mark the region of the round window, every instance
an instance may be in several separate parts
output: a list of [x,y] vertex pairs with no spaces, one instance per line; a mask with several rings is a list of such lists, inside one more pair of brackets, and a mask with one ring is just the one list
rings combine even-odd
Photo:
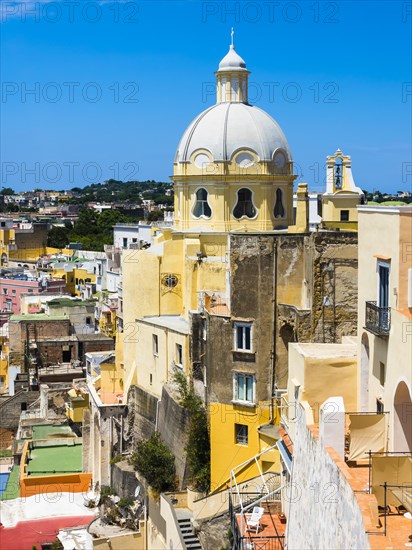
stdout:
[[209,158],[206,154],[202,153],[199,154],[195,156],[194,162],[197,167],[203,169],[201,168],[206,168],[210,163],[211,162]]
[[236,156],[236,163],[240,166],[244,168],[250,167],[254,164],[254,160],[253,156],[249,153],[244,152],[246,153],[241,153]]

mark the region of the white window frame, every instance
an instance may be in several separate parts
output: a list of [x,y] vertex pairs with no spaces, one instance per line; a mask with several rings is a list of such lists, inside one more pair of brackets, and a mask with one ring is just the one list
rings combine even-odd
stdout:
[[[235,203],[232,209],[232,216],[236,221],[240,221],[245,219],[248,220],[256,220],[259,214],[259,211],[255,204],[255,199],[254,201],[255,194],[254,190],[248,187],[243,186],[236,189],[236,198]],[[256,212],[254,217],[250,217],[245,214],[244,214],[239,218],[238,218],[234,215],[234,211],[236,208],[238,204],[239,200],[239,191],[245,189],[251,192],[251,201],[253,206]]]
[[[212,218],[213,214],[213,210],[209,200],[210,193],[206,186],[203,186],[196,188],[194,192],[194,202],[191,210],[191,214],[192,218],[197,220],[202,219],[209,220]],[[207,215],[202,214],[199,216],[195,216],[194,214],[194,210],[198,202],[206,203],[210,209],[212,211],[211,212],[210,216],[205,216]],[[206,200],[199,201],[197,198],[197,194],[200,190],[204,190],[206,193]]]
[[[176,366],[183,368],[183,348],[182,344],[178,343],[176,343],[175,346],[175,362]],[[179,355],[181,356],[179,359]],[[179,360],[180,358],[180,362]]]
[[[235,423],[235,438],[236,444],[246,446],[248,446],[248,435],[249,437],[248,425]],[[238,434],[238,427],[245,428],[246,434]]]
[[388,270],[388,307],[392,306],[391,305],[390,286],[391,267],[391,263],[392,262],[378,259],[376,266],[376,279],[377,279],[376,283],[377,287],[376,300],[378,307],[384,307],[380,302],[380,290],[381,286],[380,273],[380,266]]
[[[248,406],[255,406],[256,398],[256,377],[254,374],[242,372],[233,372],[233,403],[236,403]],[[245,389],[247,386],[246,379],[252,379],[252,400],[245,399],[239,398],[239,379],[244,377],[245,381]],[[246,398],[247,396],[247,389],[246,391]]]
[[158,335],[153,333],[152,335],[152,339],[153,355],[157,357],[159,354],[159,342]]
[[[253,322],[242,322],[234,321],[234,350],[239,351],[243,353],[253,353]],[[238,329],[243,329],[245,328],[250,328],[250,348],[246,348],[246,340],[245,331],[243,331],[242,340],[242,347],[238,347]]]

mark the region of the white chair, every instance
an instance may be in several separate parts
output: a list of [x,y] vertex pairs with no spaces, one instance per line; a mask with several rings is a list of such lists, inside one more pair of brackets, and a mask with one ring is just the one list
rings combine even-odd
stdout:
[[246,530],[249,530],[256,529],[256,533],[257,535],[260,525],[260,521],[262,517],[264,512],[264,508],[260,507],[254,507],[251,515],[249,519],[247,519],[247,525]]

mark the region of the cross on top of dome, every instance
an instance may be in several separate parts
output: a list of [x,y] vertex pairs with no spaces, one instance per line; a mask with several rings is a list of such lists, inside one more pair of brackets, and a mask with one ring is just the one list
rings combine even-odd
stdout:
[[231,33],[231,42],[230,46],[229,51],[219,64],[218,72],[231,71],[247,71],[245,61],[236,53],[234,45],[234,30],[232,26]]

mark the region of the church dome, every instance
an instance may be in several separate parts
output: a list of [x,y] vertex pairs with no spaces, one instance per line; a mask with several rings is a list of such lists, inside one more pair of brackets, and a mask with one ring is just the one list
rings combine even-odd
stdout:
[[237,70],[246,71],[246,64],[244,60],[239,56],[235,50],[233,45],[231,45],[229,51],[219,64],[219,71],[226,71],[231,70],[229,71]]
[[284,156],[284,162],[291,162],[291,155],[288,143],[285,136],[280,127],[274,119],[264,111],[255,106],[240,102],[221,102],[207,109],[195,118],[185,131],[178,147],[175,160],[178,163],[190,162],[192,156],[197,150],[209,152],[213,161],[232,161],[234,154],[238,151],[250,150],[256,154],[259,161],[274,161],[279,154]]

